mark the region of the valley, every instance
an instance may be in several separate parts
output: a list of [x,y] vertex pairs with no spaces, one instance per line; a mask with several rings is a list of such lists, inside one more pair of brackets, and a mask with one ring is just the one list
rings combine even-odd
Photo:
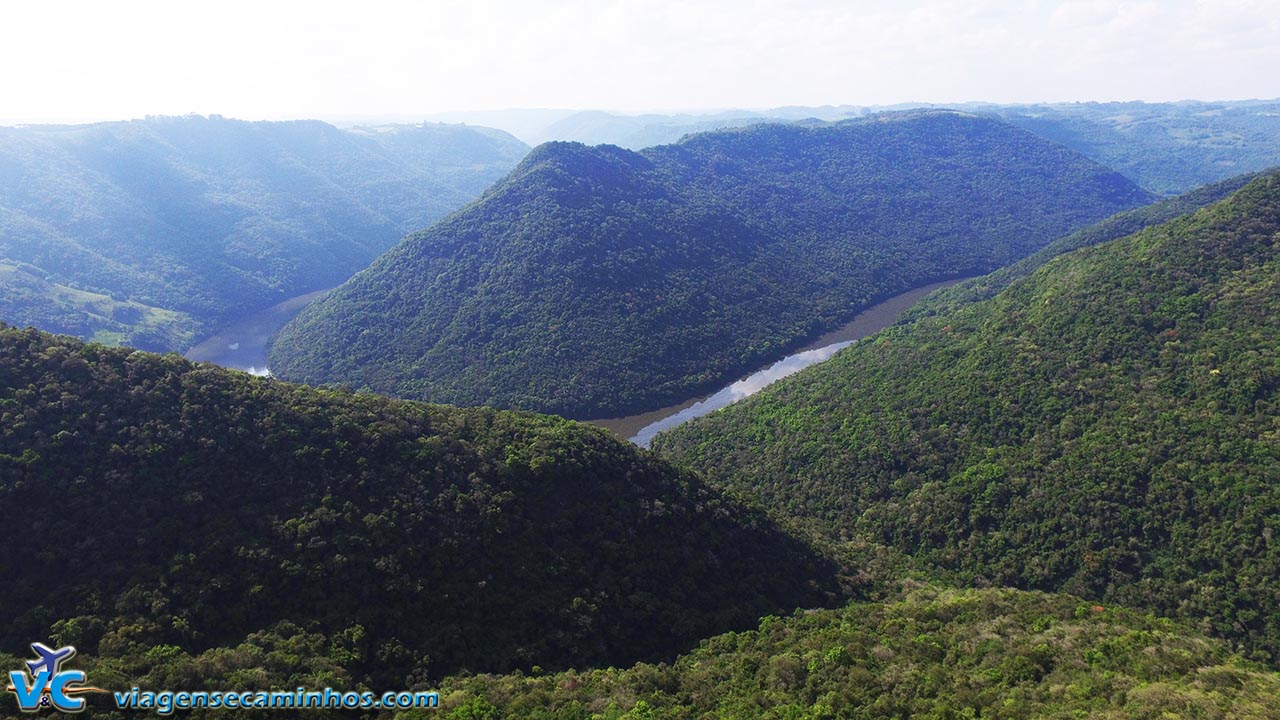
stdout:
[[962,304],[891,329],[746,400],[665,433],[653,443],[660,455],[763,503],[779,516],[803,517],[839,537],[894,548],[924,567],[960,582],[1067,592],[1192,619],[1256,657],[1274,662],[1280,643],[1275,587],[1280,550],[1269,538],[1279,513],[1280,364],[1276,359],[1279,296],[1273,286],[1280,250],[1280,174],[1259,175],[1223,201],[1119,239],[1058,256],[986,299]]
[[20,272],[0,273],[0,307],[5,321],[152,350],[181,352],[238,319],[302,293],[344,281],[405,235],[468,203],[521,160],[529,147],[499,130],[430,124],[342,129],[320,122],[245,122],[216,116],[156,117],[95,125],[0,127],[0,267],[20,267]]
[[0,662],[0,717],[245,719],[283,716],[377,720],[1170,720],[1280,720],[1280,98],[1280,16],[1264,3],[985,2],[805,3],[342,3],[320,8],[285,0],[266,4],[18,4],[6,9],[5,100],[0,128]]
[[333,288],[329,288],[305,293],[234,321],[220,332],[196,344],[183,355],[189,360],[208,362],[230,369],[243,370],[256,375],[265,375],[268,371],[267,359],[270,343],[283,327],[307,305]]
[[690,136],[680,143],[635,153],[614,147],[551,142],[540,146],[478,202],[404,241],[290,322],[272,345],[269,367],[282,379],[316,384],[335,383],[411,399],[550,412],[581,420],[641,414],[707,393],[784,354],[786,349],[843,325],[872,302],[941,277],[979,274],[1032,253],[1063,234],[1153,199],[1125,178],[1072,152],[1005,124],[962,112],[932,111],[890,114],[833,124],[767,124]]
[[721,408],[755,393],[772,383],[812,365],[829,359],[833,354],[856,341],[882,330],[897,321],[904,312],[918,301],[936,290],[951,286],[961,280],[948,280],[919,287],[881,301],[860,312],[853,320],[805,345],[795,352],[751,374],[710,396],[691,399],[673,406],[629,417],[592,421],[596,425],[603,427],[647,449],[656,434]]

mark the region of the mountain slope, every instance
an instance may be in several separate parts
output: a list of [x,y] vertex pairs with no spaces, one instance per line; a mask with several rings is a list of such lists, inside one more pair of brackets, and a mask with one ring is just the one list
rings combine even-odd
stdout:
[[[1006,718],[1056,717],[1143,718],[1274,718],[1280,675],[1232,656],[1225,645],[1170,621],[1059,596],[994,589],[958,591],[926,587],[913,589],[888,602],[856,603],[840,610],[766,619],[757,630],[714,637],[672,664],[640,665],[624,670],[573,671],[540,677],[484,676],[447,681],[441,692],[447,717],[534,720],[725,718]],[[404,718],[432,717],[425,712],[409,712]]]
[[109,341],[124,341],[147,348],[180,350],[226,321],[301,293],[337,285],[407,233],[468,202],[517,163],[528,148],[505,133],[473,128],[423,125],[343,131],[320,122],[250,123],[213,117],[156,118],[85,126],[0,128],[0,269],[0,320]]
[[1260,657],[1280,658],[1280,498],[1280,299],[1274,284],[1280,269],[1280,175],[1268,174],[1205,210],[1120,240],[1061,256],[992,298],[889,330],[726,410],[660,436],[654,445],[666,456],[697,467],[782,513],[818,519],[833,533],[891,546],[927,565],[976,582],[1065,591],[1202,619],[1204,628],[1235,639]]
[[839,324],[873,301],[940,278],[987,271],[1036,250],[1063,233],[1148,199],[1121,177],[1030,134],[990,120],[949,112],[885,116],[833,125],[770,125],[692,136],[679,143],[634,153],[613,147],[554,143],[538,147],[510,176],[469,208],[406,240],[357,276],[301,313],[274,342],[269,367],[282,378],[312,383],[344,383],[404,397],[550,411],[574,417],[598,417],[647,410],[686,399]]
[[251,633],[287,626],[323,633],[347,649],[333,654],[352,675],[402,683],[405,674],[583,664],[618,663],[670,655],[709,634],[753,622],[766,613],[829,602],[839,592],[833,567],[802,543],[672,467],[599,430],[556,418],[485,410],[464,410],[303,388],[163,356],[0,326],[0,541],[23,552],[3,554],[0,645],[15,647],[52,634],[91,653],[129,657],[161,644],[197,650],[240,643]]
[[988,274],[963,281],[927,296],[903,315],[901,322],[907,323],[924,316],[953,312],[970,303],[991,298],[1016,281],[1029,275],[1054,258],[1072,251],[1119,239],[1149,227],[1167,222],[1222,201],[1262,174],[1254,173],[1239,176],[1201,187],[1181,195],[1156,202],[1150,205],[1119,213],[1100,222],[1058,239],[1033,254]]

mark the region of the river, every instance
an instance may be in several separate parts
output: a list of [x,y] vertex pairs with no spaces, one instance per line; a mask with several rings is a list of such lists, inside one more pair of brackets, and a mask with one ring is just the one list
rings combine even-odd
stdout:
[[269,344],[279,331],[311,301],[328,292],[331,288],[311,292],[291,298],[238,320],[220,333],[201,342],[186,352],[185,358],[196,361],[208,361],[227,368],[242,370],[258,375],[267,375],[267,352]]
[[593,424],[606,428],[640,446],[647,448],[656,434],[731,404],[755,393],[772,383],[805,368],[828,359],[840,350],[895,323],[904,312],[926,295],[936,290],[958,283],[960,278],[926,285],[889,298],[862,311],[847,324],[818,338],[798,351],[761,369],[707,397],[691,399],[683,403],[641,414],[618,418],[589,421]]
[[[656,434],[750,396],[772,383],[805,368],[828,359],[838,351],[858,340],[894,324],[902,313],[930,292],[960,282],[956,279],[926,285],[889,298],[862,311],[847,324],[816,339],[796,352],[731,384],[710,396],[689,399],[683,403],[632,416],[589,421],[647,448]],[[185,354],[188,359],[207,362],[260,375],[267,375],[267,348],[277,333],[311,301],[329,291],[324,289],[297,296],[238,320],[222,332],[199,343]]]

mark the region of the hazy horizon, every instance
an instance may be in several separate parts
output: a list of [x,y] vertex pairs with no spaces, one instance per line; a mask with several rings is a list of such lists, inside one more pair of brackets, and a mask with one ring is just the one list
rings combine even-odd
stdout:
[[662,0],[620,0],[610,3],[564,0],[539,3],[387,0],[360,6],[332,1],[259,4],[236,0],[210,5],[144,0],[107,4],[75,0],[8,7],[0,39],[4,124],[74,123],[195,114],[255,120],[423,119],[439,114],[536,109],[672,114],[802,107],[990,103],[1231,101],[1280,98],[1280,0],[1117,2],[1108,0],[848,2],[832,0],[678,3]]
[[719,115],[750,114],[766,114],[789,110],[853,109],[875,112],[918,107],[954,108],[959,109],[982,105],[1003,107],[1060,106],[1076,104],[1163,104],[1202,103],[1207,104],[1280,103],[1280,95],[1273,97],[1191,97],[1169,100],[1120,99],[1116,100],[1053,100],[1004,103],[978,99],[952,102],[913,101],[885,104],[778,105],[755,107],[663,108],[628,110],[598,107],[519,107],[441,110],[425,113],[308,115],[265,117],[234,115],[220,112],[154,113],[127,116],[80,118],[75,117],[26,120],[0,116],[0,127],[39,126],[72,126],[147,120],[153,118],[216,117],[243,122],[282,122],[315,120],[340,127],[433,123],[483,125],[474,118],[490,115],[499,116],[532,113],[566,117],[581,113],[602,113],[618,117],[707,118]]

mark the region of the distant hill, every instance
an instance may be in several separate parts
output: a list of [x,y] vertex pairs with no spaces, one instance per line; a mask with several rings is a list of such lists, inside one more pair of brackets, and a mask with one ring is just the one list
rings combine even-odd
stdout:
[[[142,664],[213,649],[217,665],[242,663],[241,643],[279,645],[287,656],[265,664],[316,663],[348,678],[398,689],[410,674],[421,680],[455,671],[617,664],[671,656],[710,634],[753,625],[762,615],[831,603],[845,595],[833,565],[803,543],[699,481],[601,430],[557,418],[479,409],[465,410],[306,388],[164,356],[0,326],[0,541],[17,551],[1,556],[0,646],[16,649],[41,638],[75,645],[89,655]],[[168,680],[185,683],[202,672],[189,668]]]
[[582,111],[556,121],[540,131],[539,136],[542,142],[561,140],[579,142],[590,145],[611,144],[634,150],[678,142],[686,135],[768,122],[776,122],[782,118],[771,115],[741,111],[701,115],[620,115],[597,111]]
[[1118,171],[1146,189],[1167,197],[1238,175],[1280,165],[1280,99],[1233,101],[1188,101],[1169,103],[1122,102],[1052,103],[1025,105],[1003,105],[979,102],[937,106],[919,102],[893,106],[852,106],[786,107],[758,110],[724,110],[704,113],[624,114],[595,111],[534,113],[517,111],[449,115],[452,122],[461,119],[507,129],[531,144],[554,140],[617,145],[632,149],[677,142],[686,134],[763,122],[791,122],[812,119],[836,121],[889,111],[937,107],[962,110],[1000,119],[1064,145],[1101,164]]
[[463,123],[500,128],[531,145],[557,141],[580,142],[586,144],[611,144],[634,150],[661,144],[671,144],[692,133],[764,122],[783,122],[811,119],[832,121],[843,120],[893,108],[871,108],[845,105],[814,107],[793,106],[759,110],[731,109],[709,111],[624,113],[596,109],[580,110],[558,109],[513,109],[509,110],[446,112],[427,115],[430,120],[449,123]]
[[989,111],[992,115],[1071,148],[1131,178],[1145,189],[1168,196],[1233,176],[1280,165],[1280,100],[1264,101],[1149,103],[1068,103],[1022,106],[999,106]]
[[466,204],[515,165],[529,148],[503,131],[443,125],[399,126],[343,131],[319,122],[254,123],[193,116],[90,125],[0,128],[0,321],[159,350],[182,350],[231,319],[302,293],[339,284],[405,235]]
[[719,110],[706,113],[624,114],[596,110],[522,111],[441,115],[450,122],[462,120],[503,128],[531,144],[556,140],[617,145],[633,150],[674,142],[692,133],[762,122],[794,122],[808,119],[841,120],[896,110],[943,108],[969,111],[1006,121],[1066,147],[1124,175],[1147,190],[1169,196],[1224,179],[1280,165],[1280,99],[1162,102],[1049,102],[1033,105],[1000,105],[985,101],[936,106],[923,101],[891,106],[855,105],[794,106],[761,110]]
[[964,581],[1070,592],[1197,619],[1204,629],[1232,639],[1257,658],[1280,662],[1280,481],[1280,296],[1274,284],[1280,269],[1280,173],[1259,176],[1223,202],[1125,238],[1059,256],[986,300],[920,315],[918,321],[886,331],[731,407],[659,436],[654,444],[663,456],[693,467],[784,515],[803,517],[841,537],[894,548],[933,570]]
[[[1003,590],[951,590],[918,586],[887,602],[856,603],[844,609],[763,620],[758,630],[713,637],[673,663],[604,670],[573,671],[541,676],[480,676],[449,680],[442,689],[445,717],[499,720],[547,720],[719,718],[1070,718],[1274,718],[1280,674],[1233,656],[1225,644],[1174,622],[1067,597]],[[421,710],[406,714],[406,720],[436,716]]]
[[406,397],[462,404],[526,408],[584,418],[625,414],[683,401],[844,322],[875,300],[942,278],[979,274],[1026,255],[1069,231],[1150,199],[1129,181],[1059,146],[1000,122],[949,111],[889,115],[831,125],[764,125],[692,136],[678,144],[635,152],[558,142],[541,146],[477,203],[401,243],[339,289],[311,305],[280,333],[270,353],[270,368],[283,378],[311,383],[340,383]]

